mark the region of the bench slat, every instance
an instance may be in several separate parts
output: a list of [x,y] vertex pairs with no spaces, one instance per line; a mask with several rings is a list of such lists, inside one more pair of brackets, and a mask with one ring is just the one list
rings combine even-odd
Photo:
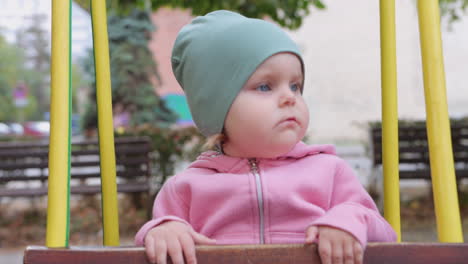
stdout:
[[[428,143],[427,132],[425,126],[410,126],[400,125],[398,133],[399,141],[398,147],[399,149],[399,176],[400,180],[415,179],[419,179],[431,181],[430,161]],[[451,124],[451,137],[452,141],[453,157],[455,168],[455,174],[458,181],[464,178],[468,178],[468,124]],[[382,165],[382,131],[381,127],[377,127],[371,129],[372,165],[374,169]],[[372,180],[373,188],[381,188],[375,184],[379,183],[374,177],[382,177],[381,173],[377,174],[373,174],[374,180]]]
[[[317,253],[317,245],[290,244],[292,245],[254,245],[232,246],[197,246],[197,264],[244,264],[248,263],[257,264],[321,264],[320,259]],[[468,258],[468,244],[416,243],[369,243],[364,253],[364,264],[402,264],[406,263],[419,264],[465,263]],[[69,249],[48,249],[44,247],[26,247],[24,258],[24,264],[85,264],[112,263],[116,264],[139,263],[149,263],[145,255],[144,248],[122,247],[105,247],[83,248],[73,247]]]
[[[0,197],[24,197],[39,196],[43,196],[47,195],[48,191],[47,186],[39,186],[41,187],[29,188],[0,189]],[[118,192],[123,193],[148,192],[150,189],[148,183],[144,182],[138,183],[133,182],[131,183],[122,183],[117,185]],[[101,185],[81,185],[79,186],[71,186],[71,194],[96,194],[101,193]]]
[[[49,152],[47,148],[41,149],[36,149],[32,148],[28,149],[27,148],[19,150],[8,150],[0,149],[0,158],[5,159],[25,158],[29,157],[46,158],[48,157]],[[117,155],[121,156],[130,155],[130,154],[135,155],[139,154],[144,155],[151,151],[151,146],[147,145],[138,145],[140,146],[124,147],[116,147],[115,150]],[[86,149],[72,150],[72,157],[84,156],[99,155],[99,149],[94,147],[93,149]]]
[[[16,163],[12,163],[6,162],[0,163],[0,170],[4,170],[8,171],[22,169],[43,169],[48,168],[48,160],[43,160],[41,161],[31,162],[21,161]],[[136,157],[138,158],[129,157],[121,158],[117,157],[116,160],[117,166],[121,165],[126,166],[146,164],[150,163],[150,158],[147,156],[143,157]],[[100,163],[99,159],[94,161],[71,161],[71,168],[78,167],[100,167]]]
[[[19,181],[46,181],[49,175],[45,174],[44,175],[28,176],[22,175],[0,176],[0,182]],[[130,179],[138,177],[146,177],[151,173],[147,170],[143,170],[139,169],[133,170],[126,170],[122,171],[117,169],[116,173],[118,178],[126,178]],[[101,178],[101,173],[72,173],[71,176],[72,179],[80,179],[97,178]]]
[[[30,149],[31,147],[40,148],[49,148],[49,141],[24,141],[20,142],[16,141],[14,142],[0,142],[0,149],[9,149],[16,150],[24,148]],[[115,145],[134,144],[132,145],[141,144],[148,144],[148,137],[115,137],[114,140]],[[85,140],[75,140],[71,142],[72,146],[88,146],[86,145],[93,146],[98,145],[98,139],[87,139]]]
[[[47,172],[48,164],[48,151],[49,143],[42,140],[42,142],[0,142],[0,183],[4,183],[22,181],[42,181],[46,182],[48,178]],[[116,173],[118,178],[127,180],[124,182],[119,180],[118,189],[119,192],[149,192],[149,179],[151,175],[151,161],[149,155],[152,149],[149,137],[117,137],[115,140],[116,162]],[[76,142],[72,142],[71,163],[72,175],[72,179],[77,179],[100,178],[99,168],[100,168],[98,141],[96,139]],[[0,197],[8,196],[10,197],[33,196],[47,195],[47,186],[40,187],[18,188],[14,185],[6,185],[0,191]],[[71,192],[75,194],[100,193],[100,186],[90,185],[86,182],[82,182],[72,181]],[[28,176],[35,172],[34,176]]]
[[[400,152],[409,153],[427,153],[428,149],[428,145],[420,146],[405,146],[400,144],[399,146],[399,150]],[[459,152],[466,153],[467,150],[468,152],[468,145],[457,144],[453,144],[453,151],[455,152]],[[373,148],[374,152],[374,154],[376,154],[380,155],[382,149],[382,145],[380,143],[378,144],[374,144]]]

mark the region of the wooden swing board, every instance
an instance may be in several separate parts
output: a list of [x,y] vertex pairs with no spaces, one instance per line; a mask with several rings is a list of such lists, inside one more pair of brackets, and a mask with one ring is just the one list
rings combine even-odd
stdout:
[[[213,264],[217,263],[230,264],[269,264],[273,263],[280,264],[320,264],[320,260],[316,245],[288,244],[290,245],[247,245],[225,246],[197,246],[197,264]],[[369,243],[365,251],[364,258],[364,264],[395,264],[410,263],[415,264],[468,263],[468,244],[456,243]],[[116,264],[139,263],[151,263],[146,259],[144,248],[138,247],[73,247],[65,249],[49,248],[38,246],[30,246],[25,249],[24,264],[87,264],[110,263]]]

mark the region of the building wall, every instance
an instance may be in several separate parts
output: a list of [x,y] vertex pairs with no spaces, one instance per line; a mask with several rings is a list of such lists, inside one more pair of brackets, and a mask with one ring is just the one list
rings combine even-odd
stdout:
[[183,26],[190,22],[193,17],[190,15],[190,11],[186,10],[165,8],[161,8],[154,12],[152,18],[153,22],[156,26],[156,30],[150,43],[150,49],[153,53],[154,57],[157,62],[158,71],[161,78],[161,82],[157,87],[157,93],[162,96],[172,93],[182,94],[183,92],[172,72],[171,63],[171,51],[178,33]]
[[[379,8],[378,1],[359,0],[353,1],[335,0],[327,2],[327,10],[323,12],[313,10],[300,29],[289,34],[298,42],[304,53],[306,68],[306,85],[305,96],[311,110],[310,137],[313,141],[341,143],[367,140],[367,121],[381,119]],[[397,53],[399,110],[399,117],[406,119],[425,119],[425,108],[419,42],[419,33],[415,1],[396,0]],[[462,21],[452,25],[454,30],[450,31],[446,25],[442,26],[449,112],[452,117],[460,117],[468,114],[468,87],[466,86],[468,69],[468,20],[466,16]]]

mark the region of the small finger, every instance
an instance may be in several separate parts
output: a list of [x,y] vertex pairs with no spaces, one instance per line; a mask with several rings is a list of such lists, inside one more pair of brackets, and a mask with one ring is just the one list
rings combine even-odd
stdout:
[[184,264],[184,262],[182,250],[180,243],[178,239],[174,237],[173,237],[168,241],[167,242],[167,250],[169,255],[171,259],[173,264]]
[[343,262],[346,264],[355,264],[354,249],[354,241],[350,241],[352,242],[344,243],[343,246]]
[[343,264],[343,244],[341,243],[336,242],[332,244],[332,263],[335,264]]
[[305,242],[308,243],[313,243],[316,238],[318,233],[318,229],[317,226],[312,226],[308,228],[307,227],[306,233],[306,237]]
[[163,240],[157,240],[159,241],[155,242],[155,253],[156,263],[159,264],[166,264],[167,262],[167,245],[165,241]]
[[364,251],[362,245],[358,242],[354,242],[354,253],[355,263],[357,264],[361,264],[363,263],[363,259]]
[[323,264],[331,264],[331,253],[332,255],[331,245],[329,241],[327,240],[320,240],[318,244],[319,249],[319,253],[322,263]]
[[190,233],[192,237],[195,244],[215,244],[217,240],[211,239],[193,230],[191,230]]
[[197,263],[196,258],[195,244],[190,234],[185,233],[185,234],[180,236],[179,239],[185,258],[187,264],[195,264]]
[[152,237],[148,236],[145,239],[145,249],[146,255],[150,263],[156,263],[156,257],[154,241]]

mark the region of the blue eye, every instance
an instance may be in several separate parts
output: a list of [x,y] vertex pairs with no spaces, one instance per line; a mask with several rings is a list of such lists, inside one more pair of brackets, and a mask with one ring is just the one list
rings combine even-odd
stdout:
[[268,91],[272,90],[271,89],[268,85],[264,84],[261,85],[256,88],[256,90],[264,92]]
[[292,84],[290,87],[291,91],[295,92],[300,91],[300,88],[298,84]]

